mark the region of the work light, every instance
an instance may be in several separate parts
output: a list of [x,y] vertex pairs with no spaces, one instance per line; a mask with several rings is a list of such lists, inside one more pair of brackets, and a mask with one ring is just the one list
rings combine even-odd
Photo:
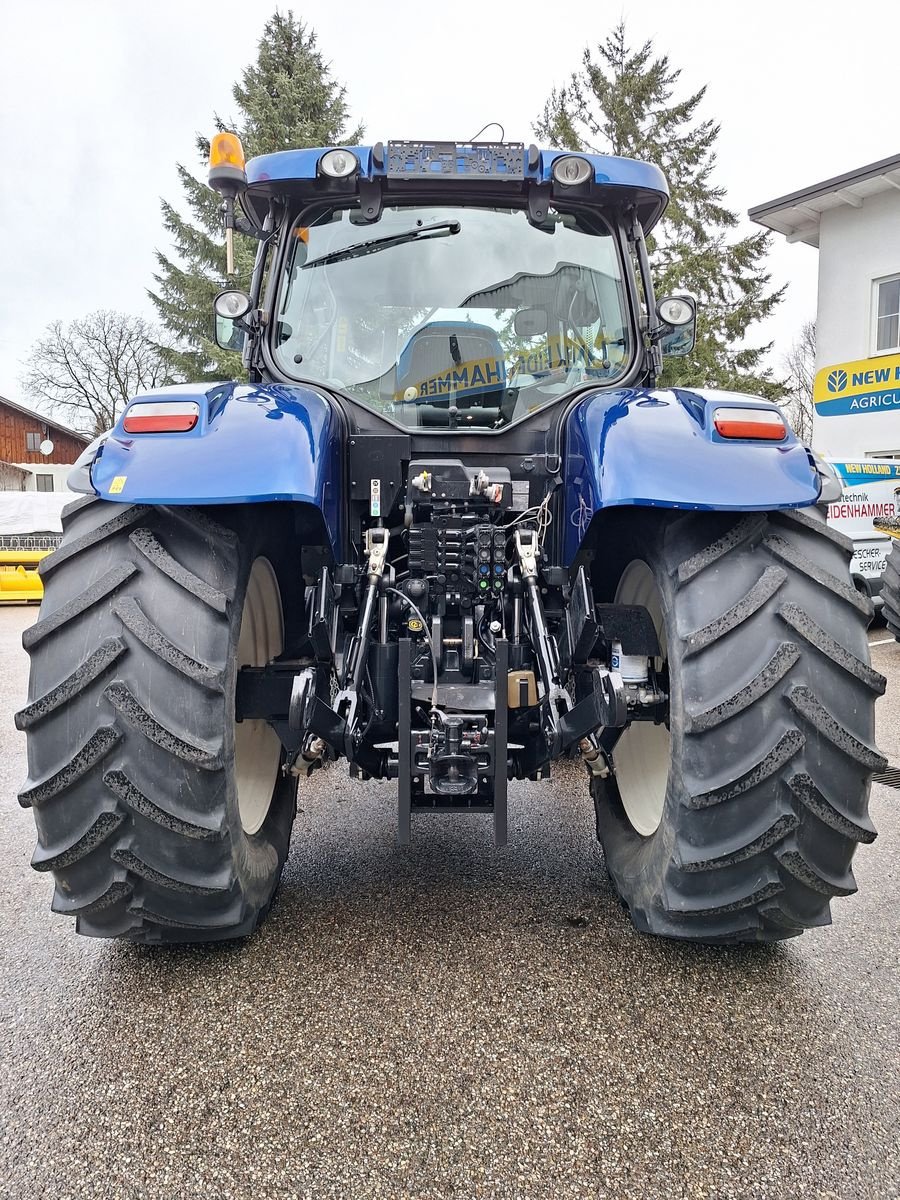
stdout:
[[660,301],[657,311],[660,318],[665,324],[675,327],[688,324],[694,316],[694,307],[688,300],[680,297],[668,297]]
[[214,310],[217,316],[233,320],[238,320],[247,314],[252,305],[251,297],[246,293],[237,289],[230,289],[221,292],[214,298]]
[[557,183],[567,186],[575,186],[586,183],[592,176],[593,168],[587,160],[577,156],[567,155],[555,159],[552,166],[552,176]]
[[321,173],[332,178],[339,179],[347,178],[357,171],[359,164],[357,158],[352,152],[342,149],[335,149],[325,153],[319,161],[319,169]]

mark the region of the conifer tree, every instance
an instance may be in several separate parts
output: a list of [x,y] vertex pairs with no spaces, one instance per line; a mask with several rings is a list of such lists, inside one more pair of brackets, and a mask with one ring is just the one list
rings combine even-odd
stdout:
[[633,51],[627,43],[625,24],[620,22],[606,42],[584,50],[582,67],[563,88],[553,90],[534,128],[539,138],[552,146],[634,158],[658,164],[668,180],[671,196],[669,207],[648,241],[657,296],[686,289],[697,298],[699,307],[697,346],[690,358],[666,359],[661,383],[671,386],[707,386],[752,392],[775,399],[785,391],[763,362],[769,346],[744,341],[753,324],[767,317],[781,300],[784,289],[773,290],[764,264],[770,237],[766,231],[737,236],[738,216],[725,204],[725,189],[713,180],[720,125],[696,115],[707,88],[680,99],[674,95],[681,71],[672,68],[667,55],[656,56],[652,40]]
[[[359,141],[361,129],[345,132],[348,112],[344,88],[335,79],[317,47],[316,33],[289,12],[275,14],[266,22],[255,63],[247,68],[231,91],[240,116],[227,122],[215,116],[212,123],[216,130],[231,129],[240,135],[247,157],[281,150]],[[156,290],[150,293],[164,327],[174,338],[177,346],[163,351],[175,375],[191,380],[233,379],[243,374],[239,354],[221,350],[213,340],[213,296],[226,285],[224,245],[220,199],[205,183],[210,138],[201,135],[195,140],[200,163],[197,174],[179,163],[178,172],[190,217],[184,216],[175,205],[162,201],[163,225],[172,238],[174,253],[157,252]],[[248,288],[257,246],[253,240],[238,234],[235,238],[235,275],[227,285]]]

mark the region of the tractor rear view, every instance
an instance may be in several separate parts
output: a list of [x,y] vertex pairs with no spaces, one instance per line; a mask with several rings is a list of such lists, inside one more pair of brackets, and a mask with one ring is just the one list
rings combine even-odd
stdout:
[[229,259],[234,231],[259,241],[250,291],[224,290],[216,300],[217,338],[242,351],[249,382],[185,385],[135,397],[115,427],[84,452],[69,483],[85,494],[66,511],[63,545],[40,567],[46,593],[38,622],[24,635],[31,660],[29,699],[16,721],[28,734],[29,775],[20,797],[38,824],[34,866],[55,876],[54,910],[74,916],[79,932],[149,942],[228,939],[250,933],[268,912],[287,854],[298,789],[321,764],[346,759],[350,779],[381,779],[396,795],[398,840],[427,836],[428,814],[484,812],[498,847],[506,842],[509,781],[547,779],[559,758],[580,758],[608,871],[638,929],[705,942],[774,941],[830,921],[830,899],[856,890],[850,863],[857,845],[876,837],[867,810],[870,775],[884,764],[873,743],[874,702],[885,682],[869,665],[866,628],[872,609],[849,578],[850,542],[827,527],[822,506],[840,494],[834,474],[799,443],[777,407],[749,395],[656,387],[664,354],[690,354],[697,312],[688,294],[655,300],[645,240],[667,205],[666,181],[653,165],[507,144],[408,143],[284,152],[245,162],[236,137],[222,133],[212,141],[211,182],[223,197]]

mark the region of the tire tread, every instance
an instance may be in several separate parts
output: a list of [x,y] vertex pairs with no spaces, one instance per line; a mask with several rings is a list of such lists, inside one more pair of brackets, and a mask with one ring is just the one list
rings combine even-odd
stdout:
[[882,593],[883,602],[882,615],[889,632],[900,642],[900,542],[895,538],[892,543],[883,578]]
[[226,614],[229,597],[223,592],[215,588],[179,562],[168,552],[154,533],[150,529],[142,528],[131,534],[130,541],[151,564],[190,594],[220,614]]
[[[851,585],[847,540],[828,528],[821,508],[739,516],[723,530],[723,515],[644,517],[634,543],[646,545],[645,560],[654,562],[667,613],[670,664],[682,698],[672,717],[673,760],[680,768],[671,784],[662,829],[643,839],[629,824],[613,777],[592,780],[600,834],[612,879],[639,930],[705,942],[776,941],[831,922],[830,901],[857,890],[850,866],[855,848],[877,837],[867,810],[869,778],[886,764],[873,742],[875,697],[884,693],[885,680],[868,662],[866,628],[872,605]],[[716,599],[725,589],[741,597],[724,608]],[[717,691],[726,698],[709,703]]]
[[251,933],[267,913],[285,859],[294,807],[290,780],[279,782],[272,822],[252,838],[243,832],[227,765],[229,708],[240,617],[233,604],[257,546],[275,544],[275,530],[248,521],[242,538],[200,510],[115,505],[91,497],[70,506],[63,518],[64,540],[47,575],[42,615],[22,639],[31,657],[30,698],[16,718],[28,739],[29,774],[18,800],[35,809],[38,839],[32,866],[56,878],[52,910],[74,918],[79,933],[155,943],[230,939]]

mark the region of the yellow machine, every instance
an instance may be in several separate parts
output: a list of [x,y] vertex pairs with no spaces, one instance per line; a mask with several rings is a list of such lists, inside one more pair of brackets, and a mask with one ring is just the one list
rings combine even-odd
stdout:
[[0,550],[0,603],[40,603],[43,597],[43,585],[37,569],[39,562],[52,551],[46,550]]

